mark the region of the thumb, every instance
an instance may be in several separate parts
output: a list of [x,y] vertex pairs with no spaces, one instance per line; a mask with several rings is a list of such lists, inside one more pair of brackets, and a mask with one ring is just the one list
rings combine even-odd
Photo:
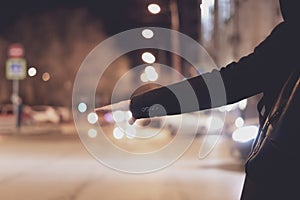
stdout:
[[129,124],[132,125],[135,123],[136,119],[133,117],[131,117],[128,121]]

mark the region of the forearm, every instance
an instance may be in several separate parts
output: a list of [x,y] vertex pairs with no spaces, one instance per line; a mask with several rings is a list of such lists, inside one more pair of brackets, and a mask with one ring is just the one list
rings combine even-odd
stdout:
[[133,115],[136,119],[143,118],[158,116],[179,114],[201,110],[206,109],[211,107],[211,102],[209,92],[204,80],[202,76],[198,76],[184,81],[155,89],[133,97],[131,99],[130,109]]

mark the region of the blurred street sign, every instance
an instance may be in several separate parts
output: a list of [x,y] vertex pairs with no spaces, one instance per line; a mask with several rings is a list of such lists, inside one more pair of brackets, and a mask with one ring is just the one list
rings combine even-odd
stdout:
[[18,43],[13,43],[15,44],[10,45],[8,49],[8,56],[12,58],[19,58],[24,57],[25,51],[23,45]]
[[26,75],[26,60],[22,58],[11,58],[6,61],[6,78],[9,80],[20,80],[25,79]]
[[8,57],[9,57],[6,61],[6,78],[13,81],[13,88],[12,101],[14,105],[14,114],[16,117],[16,128],[20,128],[21,122],[21,104],[22,100],[19,96],[19,80],[22,80],[26,78],[26,60],[24,57],[25,51],[23,45],[18,43],[14,43],[9,46],[8,51]]

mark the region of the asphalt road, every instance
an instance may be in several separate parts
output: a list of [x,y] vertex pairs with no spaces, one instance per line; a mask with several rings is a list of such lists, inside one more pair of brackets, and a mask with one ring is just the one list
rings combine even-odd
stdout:
[[[227,138],[221,138],[216,146],[209,156],[201,160],[198,159],[199,147],[204,137],[199,136],[185,154],[176,162],[172,165],[168,167],[153,173],[137,175],[128,174],[116,171],[104,166],[100,163],[87,151],[77,135],[73,134],[64,135],[60,133],[53,133],[49,134],[16,136],[4,135],[0,135],[0,200],[102,200],[164,200],[168,199],[177,200],[235,200],[239,199],[240,194],[244,177],[243,167],[241,162],[231,157],[230,152],[231,141]],[[183,142],[187,138],[182,138]]]

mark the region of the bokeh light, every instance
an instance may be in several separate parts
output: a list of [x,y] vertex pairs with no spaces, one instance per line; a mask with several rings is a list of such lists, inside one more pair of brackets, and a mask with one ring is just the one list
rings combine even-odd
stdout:
[[247,106],[248,101],[246,100],[248,99],[245,99],[241,101],[238,103],[238,105],[241,110],[245,110]]
[[126,117],[123,111],[117,110],[118,111],[114,111],[113,114],[113,118],[115,121],[116,122],[121,122],[125,120],[126,118]]
[[119,140],[123,138],[125,134],[123,132],[119,127],[115,127],[117,128],[114,128],[113,133],[114,138]]
[[90,124],[94,124],[98,121],[98,117],[96,113],[92,112],[93,113],[88,114],[87,119]]
[[241,142],[242,143],[247,142],[256,138],[258,131],[258,127],[256,126],[245,126],[247,127],[242,127],[235,130],[232,135],[232,139],[237,142]]
[[92,138],[96,138],[98,134],[96,130],[94,129],[89,129],[88,134],[89,137]]
[[147,52],[146,52],[142,54],[142,60],[147,63],[149,64],[153,64],[156,60],[155,56],[151,53]]
[[235,121],[235,126],[239,128],[243,126],[244,124],[244,119],[242,117],[238,117]]
[[36,75],[37,73],[37,69],[34,67],[30,67],[27,72],[28,74],[28,76],[32,77]]
[[86,112],[87,108],[87,105],[84,103],[82,102],[78,104],[78,111],[82,113]]
[[46,73],[43,73],[42,78],[42,80],[46,82],[50,80],[51,77],[49,73],[48,72],[44,72]]
[[148,29],[144,29],[142,32],[142,36],[147,39],[149,39],[153,38],[154,34],[154,32],[152,30]]
[[149,4],[148,7],[148,11],[153,14],[157,14],[160,13],[161,9],[161,7],[157,4]]

